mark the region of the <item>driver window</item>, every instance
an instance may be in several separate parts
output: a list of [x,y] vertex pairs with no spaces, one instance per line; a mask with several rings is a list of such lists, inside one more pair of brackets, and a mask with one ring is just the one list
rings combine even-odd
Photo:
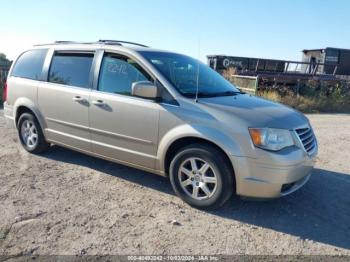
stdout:
[[134,82],[143,81],[154,81],[150,75],[140,66],[133,60],[125,56],[114,54],[105,54],[102,61],[99,78],[98,89],[100,91],[111,93],[126,95],[131,95],[131,87]]

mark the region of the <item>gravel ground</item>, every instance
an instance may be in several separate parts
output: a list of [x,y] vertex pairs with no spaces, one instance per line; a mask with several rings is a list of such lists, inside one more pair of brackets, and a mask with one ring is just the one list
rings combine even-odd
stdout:
[[21,148],[14,130],[6,128],[2,110],[0,112],[0,254],[7,255],[34,254],[181,254],[299,254],[350,254],[350,115],[309,115],[319,141],[319,153],[317,165],[309,182],[293,195],[280,199],[262,202],[244,201],[234,196],[222,209],[212,212],[199,211],[188,206],[175,196],[167,179],[130,168],[97,159],[56,146],[49,152],[39,156],[28,154]]

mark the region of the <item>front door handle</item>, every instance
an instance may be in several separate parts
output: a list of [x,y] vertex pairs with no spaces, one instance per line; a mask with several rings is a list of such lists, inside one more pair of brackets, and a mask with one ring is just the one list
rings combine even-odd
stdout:
[[79,102],[83,102],[85,99],[80,96],[74,96],[73,99],[73,101]]
[[105,101],[99,100],[94,100],[96,101],[92,101],[92,105],[93,104],[97,106],[102,106],[107,105],[103,102]]

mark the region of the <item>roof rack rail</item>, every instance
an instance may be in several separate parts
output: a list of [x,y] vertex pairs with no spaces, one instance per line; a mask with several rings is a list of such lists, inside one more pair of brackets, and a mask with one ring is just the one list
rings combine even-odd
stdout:
[[64,41],[61,40],[57,41],[52,42],[54,43],[39,44],[33,45],[36,46],[43,46],[50,45],[65,44],[94,44],[91,42],[85,42],[69,41]]
[[60,41],[54,41],[55,44],[60,44],[73,43],[78,43],[75,41],[68,41],[62,40],[64,41],[58,40]]
[[57,40],[59,41],[55,41],[54,44],[95,44],[92,42],[85,42],[73,41]]
[[118,45],[127,44],[134,45],[142,47],[144,47],[148,48],[150,46],[148,46],[141,44],[133,42],[126,41],[112,40],[99,40],[98,43],[101,43],[109,45],[114,45],[114,44]]
[[60,40],[56,41],[52,42],[54,43],[44,44],[38,44],[34,46],[38,46],[50,45],[65,44],[98,44],[113,45],[117,45],[121,46],[124,44],[134,45],[137,46],[144,47],[148,48],[148,46],[141,44],[132,42],[115,40],[99,40],[96,42],[83,42],[73,41]]

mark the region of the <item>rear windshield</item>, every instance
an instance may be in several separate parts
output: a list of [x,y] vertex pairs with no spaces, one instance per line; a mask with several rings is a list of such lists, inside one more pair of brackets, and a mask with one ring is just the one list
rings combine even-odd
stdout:
[[45,58],[46,57],[47,49],[33,49],[35,50],[31,50],[27,51],[20,56],[16,62],[12,70],[11,76],[19,77],[36,80],[40,80],[41,75]]

